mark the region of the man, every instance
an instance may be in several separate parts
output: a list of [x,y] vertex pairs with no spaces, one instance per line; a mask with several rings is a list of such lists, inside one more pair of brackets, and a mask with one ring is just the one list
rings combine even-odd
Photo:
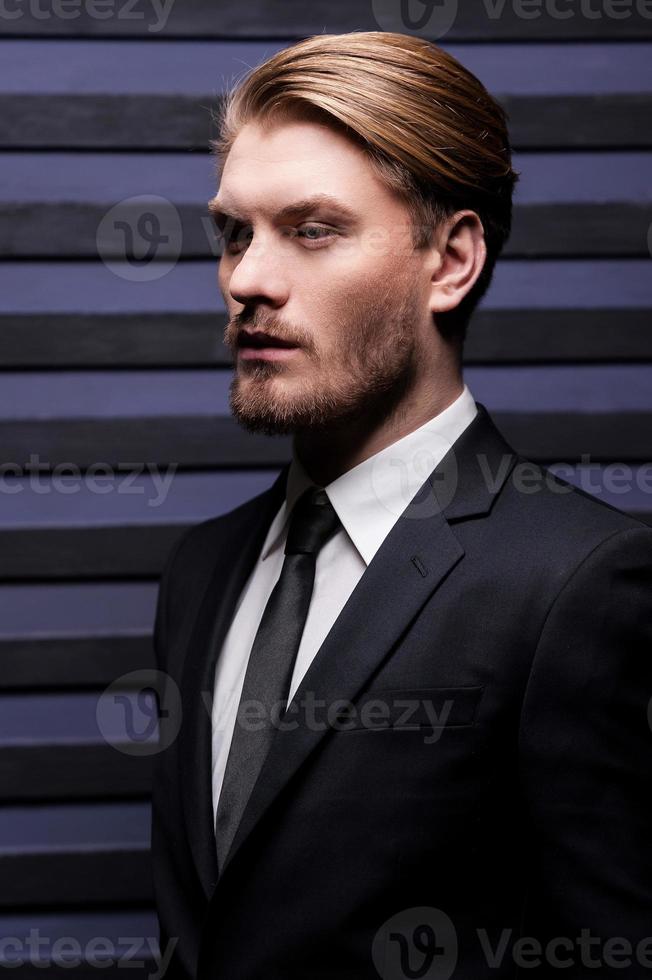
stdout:
[[159,668],[169,679],[159,696],[181,691],[181,712],[161,711],[163,744],[154,772],[153,866],[162,944],[175,939],[174,976],[238,980],[490,977],[584,975],[648,976],[652,965],[652,888],[649,847],[652,529],[525,461],[509,446],[462,380],[463,333],[509,231],[514,182],[504,114],[475,77],[444,52],[420,39],[374,32],[310,38],[276,55],[249,75],[226,102],[217,152],[222,176],[210,207],[225,241],[218,277],[229,315],[225,338],[235,357],[230,408],[248,431],[293,434],[292,457],[270,489],[226,515],[200,523],[182,537],[165,565],[154,632]]

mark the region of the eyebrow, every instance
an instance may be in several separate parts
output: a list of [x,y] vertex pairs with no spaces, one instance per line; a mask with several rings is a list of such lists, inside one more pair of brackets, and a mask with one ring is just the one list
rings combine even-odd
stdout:
[[[331,195],[325,194],[319,194],[288,204],[274,214],[275,220],[301,217],[315,210],[322,208],[330,210],[351,221],[356,220],[357,215],[350,207]],[[227,210],[227,206],[214,197],[208,203],[208,210],[218,225],[222,226],[230,219],[245,221],[246,219],[243,214],[229,204],[231,211]]]

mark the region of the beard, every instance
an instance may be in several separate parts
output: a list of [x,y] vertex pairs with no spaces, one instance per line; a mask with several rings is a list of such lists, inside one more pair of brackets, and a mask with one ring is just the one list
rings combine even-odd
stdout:
[[369,299],[358,297],[347,305],[346,311],[336,317],[332,343],[327,349],[320,350],[309,333],[301,331],[278,318],[262,318],[257,314],[248,320],[240,313],[225,329],[225,344],[235,351],[238,328],[249,324],[296,344],[303,351],[287,361],[240,361],[240,369],[236,368],[229,392],[230,409],[237,422],[249,432],[270,435],[321,433],[346,428],[354,422],[377,426],[394,416],[412,387],[417,373],[418,355],[416,328],[420,312],[416,290],[408,289],[396,300],[397,282],[385,283],[385,296],[377,288]]

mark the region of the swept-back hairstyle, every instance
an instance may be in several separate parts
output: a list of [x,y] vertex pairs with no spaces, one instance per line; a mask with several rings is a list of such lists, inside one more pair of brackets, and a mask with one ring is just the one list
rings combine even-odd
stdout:
[[520,175],[512,169],[506,114],[477,78],[447,52],[423,38],[397,33],[373,31],[313,36],[282,50],[254,69],[225,95],[217,111],[217,138],[211,141],[220,174],[230,149],[241,128],[251,121],[268,126],[289,116],[318,121],[334,127],[361,146],[377,176],[405,202],[411,222],[413,247],[420,249],[430,242],[433,228],[456,211],[469,208],[479,215],[484,231],[488,257],[477,282],[457,308],[436,318],[443,335],[458,341],[461,349],[470,315],[490,283],[497,258],[510,233],[513,188]]

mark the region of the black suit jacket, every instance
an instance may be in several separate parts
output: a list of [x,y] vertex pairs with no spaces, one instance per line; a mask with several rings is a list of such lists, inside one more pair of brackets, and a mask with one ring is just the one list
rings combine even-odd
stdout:
[[[309,692],[329,706],[340,699],[353,707],[353,725],[316,723],[299,710],[297,727],[277,733],[224,866],[217,875],[211,799],[210,707],[215,661],[236,604],[283,497],[287,466],[270,489],[227,514],[196,525],[183,535],[167,562],[160,586],[155,633],[158,667],[170,679],[160,685],[162,743],[171,742],[155,759],[152,828],[153,874],[162,945],[177,940],[168,976],[254,980],[363,980],[380,977],[475,980],[521,976],[650,976],[652,921],[649,700],[652,694],[652,529],[516,455],[480,404],[479,413],[417,493],[370,563],[305,675],[293,703]],[[382,710],[361,711],[370,698],[379,700]],[[434,728],[426,702],[440,721]]]

